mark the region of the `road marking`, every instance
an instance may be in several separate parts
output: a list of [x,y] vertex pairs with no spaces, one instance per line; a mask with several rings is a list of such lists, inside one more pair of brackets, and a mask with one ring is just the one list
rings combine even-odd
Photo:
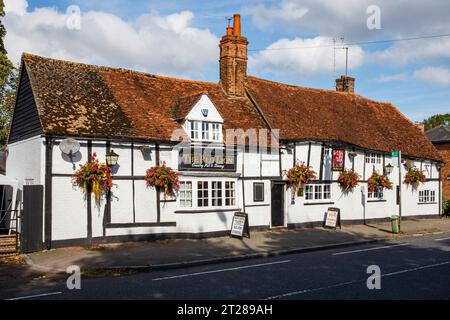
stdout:
[[[266,300],[271,300],[283,298],[317,291],[320,291],[333,288],[340,287],[357,283],[362,282],[366,282],[368,278],[363,278],[365,279],[353,280],[349,281],[335,284],[323,287],[318,288],[306,289],[287,293],[273,296],[263,299]],[[392,276],[416,271],[431,268],[450,264],[450,261],[446,261],[444,262],[422,266],[398,271],[384,274],[383,273],[379,278]]]
[[401,243],[403,244],[399,244],[387,246],[383,246],[371,248],[362,249],[349,251],[335,253],[331,254],[335,256],[338,255],[342,255],[346,254],[357,253],[367,251],[378,250],[383,249],[387,249],[400,246],[405,246],[410,244],[408,243]]
[[153,281],[157,281],[174,279],[200,275],[216,273],[223,272],[238,270],[250,268],[260,267],[265,266],[279,264],[288,263],[292,261],[290,260],[282,260],[284,261],[271,262],[269,263],[257,264],[245,266],[230,268],[216,270],[201,272],[186,274],[184,274],[173,276],[164,277],[152,279]]
[[62,292],[53,292],[49,293],[37,294],[35,295],[25,296],[13,298],[7,299],[5,300],[18,300],[29,299],[39,297],[50,296],[55,295],[62,294]]
[[450,240],[450,237],[446,237],[448,238],[443,238],[435,239],[435,241],[439,241]]

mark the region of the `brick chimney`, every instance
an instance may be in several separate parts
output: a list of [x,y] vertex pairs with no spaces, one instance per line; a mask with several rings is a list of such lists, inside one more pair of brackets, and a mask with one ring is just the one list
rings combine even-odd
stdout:
[[236,96],[240,97],[245,95],[244,85],[247,74],[247,51],[248,43],[247,38],[241,35],[241,30],[240,15],[236,13],[233,18],[233,27],[228,27],[226,31],[226,35],[222,37],[219,47],[220,47],[220,83],[226,93],[231,96]]
[[337,79],[336,80],[336,91],[345,92],[349,92],[354,93],[355,82],[355,78],[350,77],[348,76],[344,76],[344,75]]

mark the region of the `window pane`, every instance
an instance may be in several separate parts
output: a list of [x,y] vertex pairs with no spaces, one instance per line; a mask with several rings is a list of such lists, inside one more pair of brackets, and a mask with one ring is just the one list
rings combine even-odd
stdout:
[[180,182],[180,189],[179,193],[180,201],[180,206],[183,207],[191,207],[192,205],[192,182]]
[[254,183],[254,201],[264,201],[264,183]]
[[206,181],[198,181],[197,184],[197,189],[198,187],[197,194],[197,203],[199,207],[203,207],[208,206],[208,182]]

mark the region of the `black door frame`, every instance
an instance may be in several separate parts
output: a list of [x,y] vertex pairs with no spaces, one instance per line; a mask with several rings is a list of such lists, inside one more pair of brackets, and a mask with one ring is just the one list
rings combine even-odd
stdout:
[[[272,180],[271,183],[271,221],[270,226],[271,228],[275,228],[286,227],[286,218],[285,213],[286,215],[285,200],[285,191],[286,181],[282,180]],[[273,201],[273,189],[276,185],[281,186],[282,190],[281,195],[282,199],[281,200],[281,216],[282,224],[280,225],[273,226],[273,212],[274,208]]]

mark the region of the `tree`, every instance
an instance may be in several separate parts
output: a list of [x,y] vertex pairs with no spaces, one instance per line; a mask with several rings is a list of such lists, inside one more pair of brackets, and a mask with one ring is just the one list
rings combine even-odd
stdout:
[[3,17],[5,16],[4,5],[4,1],[0,0],[0,147],[3,147],[7,142],[7,136],[14,106],[15,95],[18,85],[18,68],[14,67],[14,66],[7,56],[7,52],[4,46],[4,38],[6,35],[6,30],[3,24]]
[[424,120],[423,123],[425,125],[425,129],[426,131],[440,125],[450,125],[450,113],[446,113],[448,114],[440,114],[434,115]]

